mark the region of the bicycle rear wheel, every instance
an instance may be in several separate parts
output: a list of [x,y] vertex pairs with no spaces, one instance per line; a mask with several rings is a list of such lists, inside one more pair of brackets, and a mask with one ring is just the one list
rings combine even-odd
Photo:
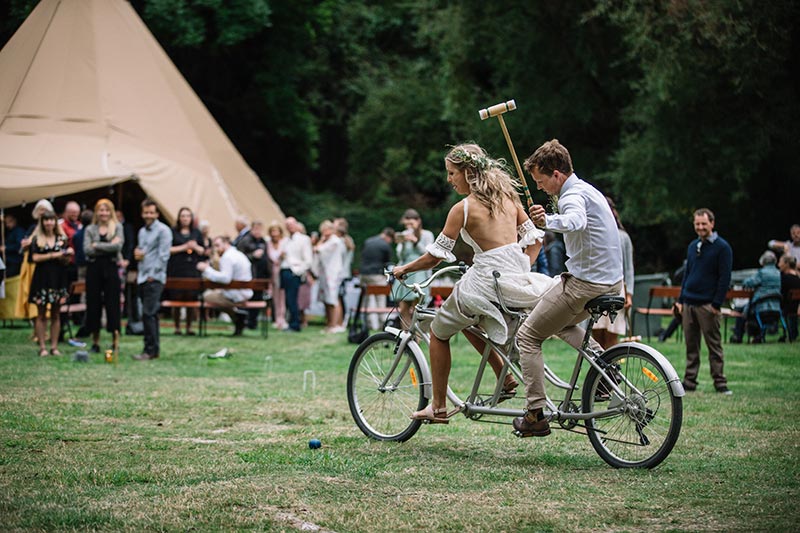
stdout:
[[[682,398],[675,396],[667,381],[667,374],[657,360],[645,351],[635,347],[622,350],[610,350],[601,357],[608,366],[605,371],[609,374],[626,396],[621,400],[625,410],[620,414],[608,417],[587,420],[588,437],[596,452],[610,465],[617,468],[651,468],[656,466],[668,456],[677,441],[682,426]],[[600,411],[607,409],[619,400],[596,369],[592,368],[588,371],[582,394],[582,412]]]
[[421,426],[421,421],[409,419],[411,413],[426,406],[428,401],[424,394],[419,362],[410,349],[406,347],[402,354],[395,354],[398,338],[394,335],[384,331],[367,338],[357,349],[353,356],[348,373],[347,392],[349,407],[354,420],[361,431],[370,438],[383,441],[405,441],[413,436]]

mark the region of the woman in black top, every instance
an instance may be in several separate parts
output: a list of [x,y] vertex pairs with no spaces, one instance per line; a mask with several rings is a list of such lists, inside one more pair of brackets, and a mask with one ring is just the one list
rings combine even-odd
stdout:
[[[168,277],[190,277],[199,278],[201,274],[196,267],[200,257],[205,253],[205,248],[199,243],[203,242],[203,238],[199,230],[195,227],[193,213],[188,207],[182,207],[178,213],[176,225],[172,228],[173,238],[172,246],[170,250],[171,255],[168,265]],[[193,301],[197,299],[197,291],[171,291],[170,299],[185,301]],[[193,322],[196,318],[196,309],[186,308],[186,335],[195,335],[191,328]],[[176,335],[181,335],[180,322],[180,308],[173,308],[173,317]]]
[[55,213],[51,211],[46,211],[40,214],[36,227],[31,237],[29,261],[36,264],[31,283],[28,301],[36,305],[38,312],[35,323],[35,330],[39,345],[39,355],[43,357],[49,354],[45,347],[46,325],[48,305],[50,309],[50,355],[61,355],[57,347],[60,330],[60,305],[68,296],[68,285],[67,264],[74,253],[73,249],[67,246],[67,238],[57,221]]
[[86,331],[92,335],[93,343],[91,348],[93,352],[100,352],[99,343],[102,309],[106,310],[106,330],[113,335],[120,330],[121,281],[118,264],[121,260],[121,251],[124,244],[123,225],[117,220],[113,203],[107,199],[99,199],[95,205],[92,223],[84,231],[83,247],[87,262],[86,283],[86,299],[87,303],[86,324]]

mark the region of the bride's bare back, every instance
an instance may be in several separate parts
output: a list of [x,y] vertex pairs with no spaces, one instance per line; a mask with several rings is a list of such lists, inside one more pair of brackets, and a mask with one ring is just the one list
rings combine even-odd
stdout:
[[507,198],[503,200],[502,206],[496,206],[494,216],[491,216],[488,208],[471,194],[464,200],[460,201],[451,208],[446,221],[443,233],[452,239],[457,239],[464,220],[464,204],[466,199],[468,203],[468,214],[466,226],[466,230],[480,248],[485,251],[500,247],[517,242],[517,226],[529,218],[519,203]]

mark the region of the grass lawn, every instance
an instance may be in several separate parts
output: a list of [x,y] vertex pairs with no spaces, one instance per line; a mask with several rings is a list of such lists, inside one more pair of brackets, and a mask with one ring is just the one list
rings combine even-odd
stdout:
[[[271,332],[267,341],[254,330],[235,340],[214,329],[207,338],[176,337],[163,326],[161,359],[138,363],[129,356],[142,350],[142,337],[123,337],[119,364],[106,364],[98,353],[87,363],[71,362],[72,349],[62,344],[63,357],[38,358],[28,329],[0,329],[0,530],[238,530],[289,531],[315,527],[337,531],[797,531],[800,485],[800,430],[794,411],[800,409],[800,344],[724,345],[731,397],[715,394],[704,360],[699,391],[684,397],[684,427],[673,453],[656,470],[614,470],[597,456],[585,436],[560,430],[543,439],[517,439],[506,424],[481,424],[458,417],[448,426],[425,426],[407,443],[377,443],[361,434],[350,417],[345,392],[346,373],[354,348],[343,335],[322,335],[317,325],[299,334]],[[454,343],[453,388],[464,387],[477,362],[463,338]],[[547,341],[546,362],[564,378],[569,374],[575,356],[559,341]],[[683,374],[684,346],[673,340],[656,345]],[[230,359],[210,360],[200,356],[227,347],[235,351]],[[319,438],[324,445],[317,451],[308,448],[309,438]]]

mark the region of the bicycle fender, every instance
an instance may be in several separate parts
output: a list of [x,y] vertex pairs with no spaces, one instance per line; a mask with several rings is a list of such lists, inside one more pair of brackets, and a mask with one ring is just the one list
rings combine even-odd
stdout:
[[679,377],[671,364],[660,352],[648,345],[636,342],[624,342],[613,346],[604,352],[603,357],[607,354],[613,354],[619,351],[626,353],[628,348],[636,348],[645,352],[652,356],[662,367],[666,375],[670,387],[673,393],[677,397],[681,397],[685,396],[685,391]]
[[409,332],[388,326],[383,330],[401,338],[399,349],[409,348],[417,360],[422,374],[420,381],[423,383],[423,395],[430,400],[432,397],[432,380],[430,368],[427,359],[421,349],[417,342],[413,340],[413,335]]

